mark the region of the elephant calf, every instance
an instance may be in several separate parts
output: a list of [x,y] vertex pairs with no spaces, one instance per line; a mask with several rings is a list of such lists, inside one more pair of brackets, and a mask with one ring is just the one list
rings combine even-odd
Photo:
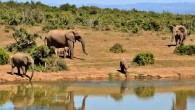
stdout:
[[12,68],[11,72],[12,76],[14,74],[13,71],[14,68],[17,67],[18,73],[18,74],[22,74],[20,73],[20,69],[21,67],[23,72],[22,77],[25,76],[28,68],[30,66],[32,70],[32,74],[30,78],[30,81],[32,79],[34,71],[34,60],[31,56],[24,53],[18,53],[14,54],[14,55],[11,59],[11,64]]
[[69,47],[66,47],[62,48],[55,48],[55,53],[59,58],[59,56],[63,56],[65,59],[66,57],[67,52],[69,56],[70,55],[69,52]]
[[129,67],[129,66],[126,60],[125,59],[121,59],[120,62],[120,66],[121,72],[125,74],[125,77],[127,77],[127,70]]

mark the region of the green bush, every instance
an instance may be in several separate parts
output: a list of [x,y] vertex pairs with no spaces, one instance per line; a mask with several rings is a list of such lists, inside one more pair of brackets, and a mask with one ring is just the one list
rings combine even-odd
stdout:
[[114,46],[110,48],[110,51],[114,53],[123,53],[127,50],[123,48],[122,44],[118,43],[117,43],[115,44],[114,45]]
[[137,53],[137,54],[133,60],[133,62],[135,62],[141,66],[141,65],[145,66],[143,65],[152,64],[154,63],[154,55],[152,53],[148,52],[141,52]]
[[50,49],[46,46],[38,46],[40,47],[36,47],[31,50],[30,53],[33,58],[35,62],[35,64],[39,65],[40,64],[44,63],[45,62],[45,58],[51,57],[50,56]]
[[190,55],[195,54],[195,45],[185,45],[187,46],[183,45],[180,45],[176,47],[174,51],[174,53],[182,55]]
[[56,57],[58,56],[53,55],[50,57],[45,59],[47,66],[45,71],[48,72],[55,72],[64,70],[68,70],[68,68],[65,61],[63,59]]
[[[51,49],[50,49],[46,46],[38,46],[40,47],[33,48],[30,53],[33,58],[35,62],[35,70],[40,71],[47,72],[58,71],[67,70],[68,68],[65,61],[63,59],[59,59],[56,55],[52,55],[52,53]],[[46,67],[44,67],[45,65],[46,63]]]
[[15,30],[15,31],[12,35],[13,39],[14,37],[15,43],[11,43],[13,44],[7,46],[8,50],[12,52],[13,51],[30,51],[31,49],[32,48],[36,46],[35,40],[38,36],[38,34],[34,34],[34,35],[28,33],[24,28],[20,28],[19,30]]
[[65,61],[61,59],[58,59],[57,62],[57,66],[59,71],[65,70],[69,69],[68,68]]
[[3,64],[7,64],[9,62],[9,58],[10,58],[8,53],[5,49],[1,48],[0,49],[0,64],[2,65]]

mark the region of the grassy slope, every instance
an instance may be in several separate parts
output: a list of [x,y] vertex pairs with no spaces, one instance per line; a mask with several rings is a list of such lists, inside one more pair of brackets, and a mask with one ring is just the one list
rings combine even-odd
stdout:
[[[81,49],[81,45],[78,41],[75,46],[75,60],[65,59],[69,67],[71,72],[75,72],[77,73],[81,72],[86,73],[94,73],[97,71],[105,73],[116,72],[119,67],[119,61],[122,57],[131,62],[137,52],[142,51],[148,51],[153,52],[156,60],[154,65],[150,65],[143,67],[139,67],[132,65],[128,72],[137,73],[149,73],[153,70],[153,73],[169,73],[168,71],[178,73],[188,70],[190,70],[188,73],[194,70],[191,70],[195,65],[195,56],[182,56],[173,54],[174,46],[170,47],[166,46],[169,44],[174,44],[174,42],[171,43],[169,39],[171,35],[170,33],[148,32],[141,32],[137,34],[124,33],[120,32],[110,31],[104,31],[84,30],[80,30],[82,34],[86,41],[86,48],[89,55],[84,54]],[[1,39],[0,43],[0,47],[3,47],[13,41],[9,33],[5,33],[3,27],[0,28]],[[128,52],[117,54],[109,52],[110,47],[111,47],[116,43],[121,43]],[[26,27],[29,32],[35,33],[39,33],[42,29],[39,27]],[[185,42],[185,44],[194,44],[194,35],[190,35]],[[38,45],[43,45],[43,40],[42,42],[38,37],[37,42]],[[7,68],[3,71],[9,71],[10,66],[2,66]],[[46,33],[41,33],[42,37],[46,35]],[[178,70],[179,67],[182,70]],[[170,69],[175,68],[172,70]],[[165,40],[162,39],[165,38]]]

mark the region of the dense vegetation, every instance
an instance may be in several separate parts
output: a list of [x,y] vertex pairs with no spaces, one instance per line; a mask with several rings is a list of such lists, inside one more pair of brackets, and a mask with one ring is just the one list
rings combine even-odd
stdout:
[[135,62],[141,66],[143,66],[149,64],[154,64],[154,55],[150,52],[140,51],[142,52],[137,53],[137,54],[133,60],[133,62]]
[[195,45],[180,45],[176,47],[174,51],[174,53],[182,55],[191,55],[195,54]]
[[46,46],[38,46],[40,47],[35,47],[32,49],[31,49],[30,53],[33,58],[35,62],[35,69],[38,71],[50,72],[53,71],[57,72],[58,71],[67,70],[68,68],[65,61],[63,59],[59,58],[55,55],[53,55],[52,51]]
[[47,31],[52,29],[61,28],[65,29],[76,28],[92,28],[98,30],[105,30],[103,31],[113,30],[136,33],[142,30],[149,31],[147,30],[154,31],[168,31],[170,25],[177,24],[185,24],[190,32],[195,32],[195,15],[186,15],[174,14],[167,12],[159,13],[151,12],[139,11],[135,9],[129,11],[116,9],[109,9],[107,8],[103,9],[93,6],[83,6],[78,8],[74,5],[64,4],[59,7],[53,7],[47,6],[39,2],[33,2],[19,3],[12,1],[7,2],[0,2],[0,25],[16,26],[21,24],[30,25],[38,25],[42,26],[43,31]]
[[[57,71],[66,70],[68,69],[66,64],[64,60],[60,59],[52,54],[53,54],[52,49],[50,49],[46,46],[37,46],[35,40],[38,36],[38,34],[30,34],[23,28],[18,29],[20,30],[15,29],[13,30],[14,32],[12,35],[12,36],[15,40],[15,42],[8,45],[7,47],[9,51],[25,52],[30,53],[33,58],[35,62],[35,69],[38,71],[45,71],[43,72],[52,71]],[[9,57],[9,55],[5,50],[0,48],[0,64],[4,64],[8,63]]]
[[1,48],[0,49],[0,65],[5,64],[7,64],[9,62],[9,58],[10,58],[8,53],[5,49]]
[[13,51],[24,51],[29,52],[31,49],[32,48],[36,46],[35,40],[38,36],[38,34],[34,34],[34,35],[28,33],[24,28],[20,28],[19,30],[16,29],[12,35],[13,39],[14,37],[15,42],[7,46],[8,50],[12,52]]

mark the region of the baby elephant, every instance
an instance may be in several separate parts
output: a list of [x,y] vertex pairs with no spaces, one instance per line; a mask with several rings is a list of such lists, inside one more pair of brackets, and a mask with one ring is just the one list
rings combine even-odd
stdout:
[[23,72],[22,77],[24,77],[25,76],[29,66],[30,66],[32,70],[32,74],[30,78],[30,81],[32,79],[34,71],[34,60],[31,56],[24,53],[18,53],[14,54],[14,55],[11,59],[11,64],[12,68],[11,72],[12,76],[14,74],[13,71],[14,68],[17,67],[18,73],[18,74],[22,74],[20,73],[20,69],[21,67]]
[[55,53],[58,57],[63,56],[65,59],[68,52],[68,55],[70,55],[69,52],[69,47],[65,47],[63,48],[57,48],[55,49]]
[[125,77],[127,77],[127,70],[129,67],[129,66],[126,60],[124,59],[122,59],[121,58],[120,63],[121,72],[125,74]]

